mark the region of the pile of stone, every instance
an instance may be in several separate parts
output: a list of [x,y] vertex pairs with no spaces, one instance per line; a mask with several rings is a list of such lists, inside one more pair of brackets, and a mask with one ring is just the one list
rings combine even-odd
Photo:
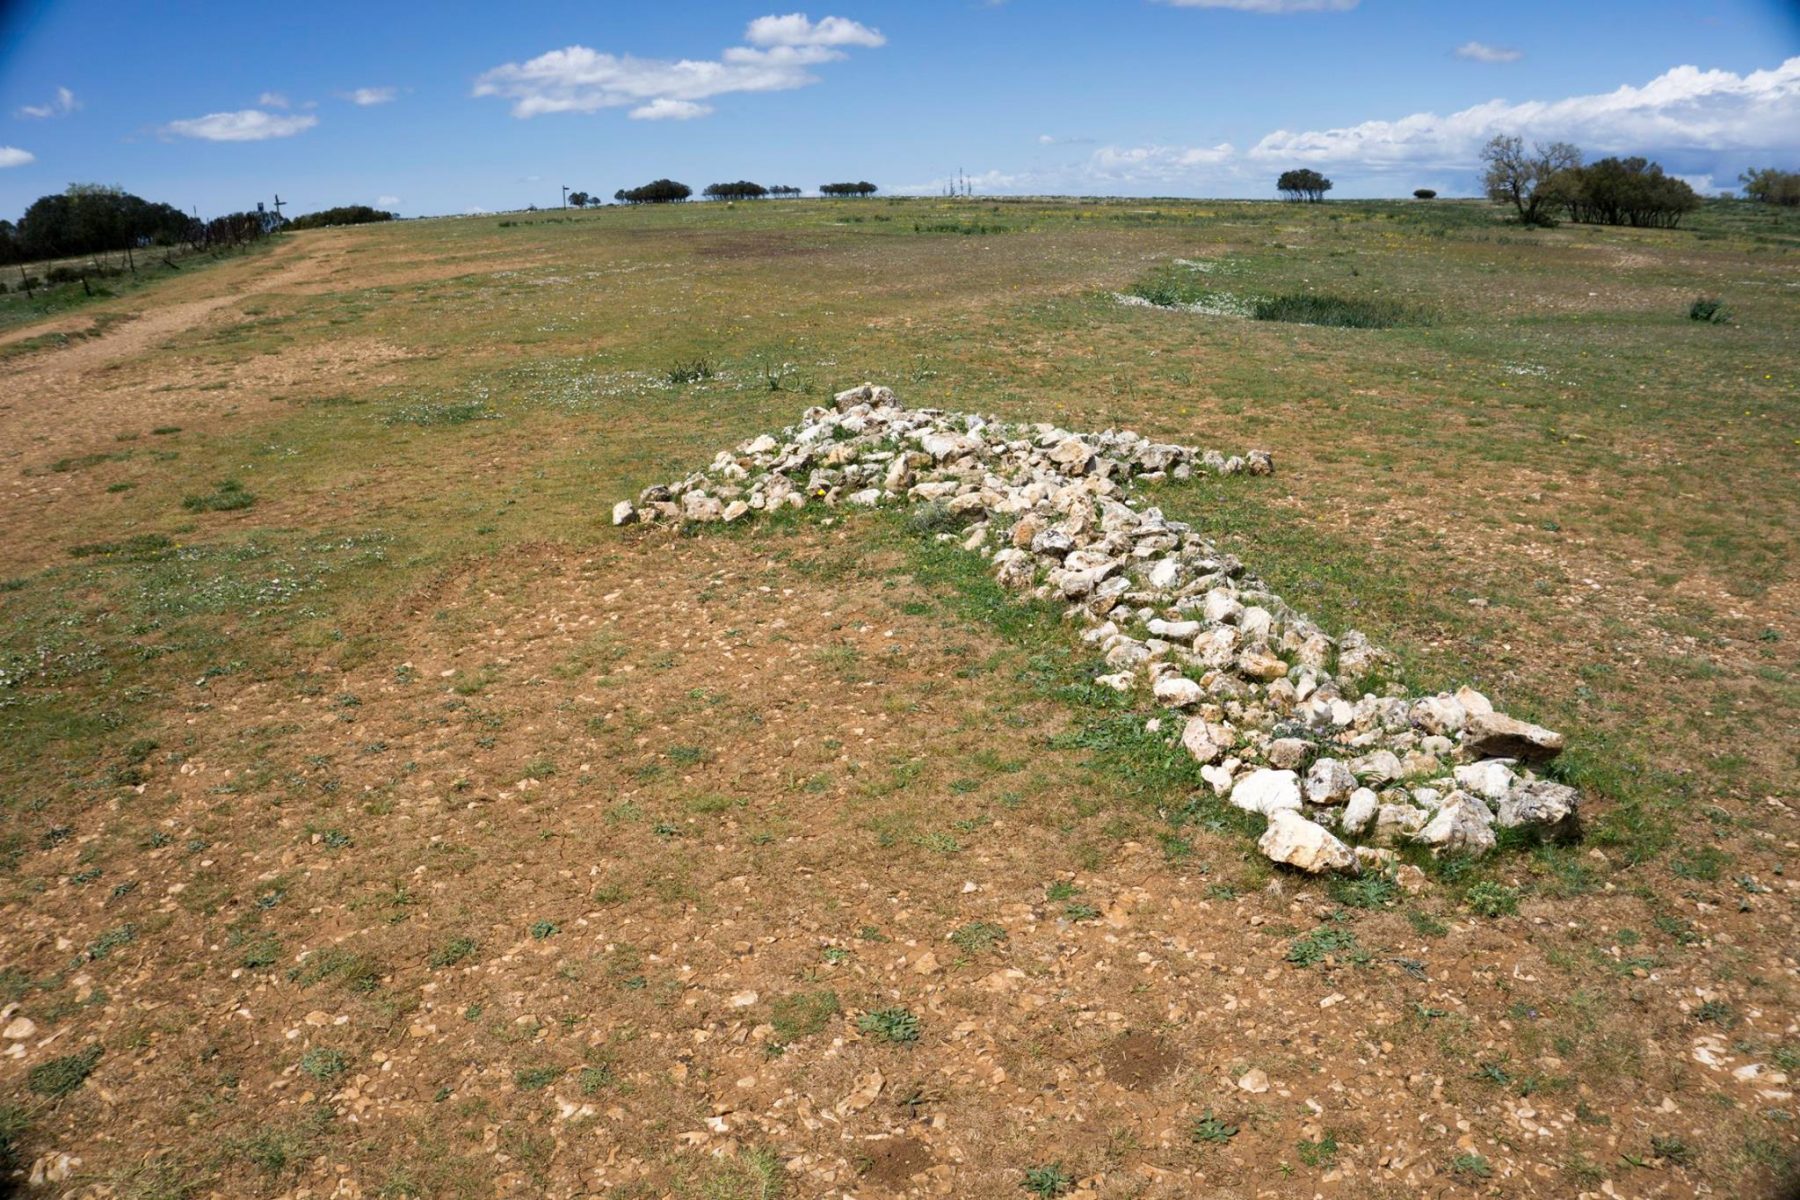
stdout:
[[1495,828],[1534,827],[1559,837],[1574,832],[1578,792],[1535,773],[1564,748],[1561,734],[1506,716],[1471,688],[1419,698],[1382,679],[1394,660],[1355,629],[1334,638],[1197,532],[1126,495],[1131,483],[1192,477],[1196,472],[1271,474],[1273,458],[1261,450],[1235,456],[1149,440],[1131,431],[1075,434],[1048,424],[1010,425],[976,415],[903,407],[888,388],[867,384],[836,395],[834,406],[808,408],[799,424],[720,453],[707,469],[615,505],[613,523],[730,522],[784,507],[930,504],[964,528],[952,536],[987,558],[1003,586],[1067,605],[1108,667],[1095,681],[1185,715],[1185,723],[1151,718],[1201,764],[1201,776],[1220,798],[1268,819],[1258,846],[1270,859],[1312,873],[1387,868],[1409,843],[1440,853],[1484,854],[1496,846]]

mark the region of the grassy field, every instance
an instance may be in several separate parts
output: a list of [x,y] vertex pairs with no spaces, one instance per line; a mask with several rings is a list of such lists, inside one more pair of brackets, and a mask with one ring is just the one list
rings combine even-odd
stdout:
[[[1789,1196],[1800,1160],[1795,885],[1800,529],[1800,216],[1714,203],[1682,231],[1513,227],[1483,204],[917,201],[772,202],[443,219],[288,235],[271,248],[44,314],[0,296],[0,522],[0,1138],[11,1169],[78,1196],[1098,1196]],[[1582,842],[1439,865],[1421,893],[1273,874],[1240,827],[1193,803],[1194,769],[1085,686],[1093,663],[1058,615],[999,595],[979,563],[886,514],[806,516],[683,535],[613,531],[609,506],[868,378],[912,402],[1275,455],[1277,475],[1160,486],[1156,502],[1208,532],[1333,630],[1355,625],[1398,652],[1411,683],[1473,686],[1566,734],[1589,814]],[[1723,298],[1725,322],[1689,319],[1699,296]]]

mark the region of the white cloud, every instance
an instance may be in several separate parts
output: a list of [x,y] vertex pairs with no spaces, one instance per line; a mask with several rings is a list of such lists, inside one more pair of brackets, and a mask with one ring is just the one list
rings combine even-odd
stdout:
[[1096,140],[1090,137],[1076,136],[1060,136],[1049,134],[1042,134],[1037,139],[1038,144],[1045,146],[1064,145],[1080,145],[1091,144]]
[[358,106],[374,106],[391,102],[397,97],[397,88],[390,86],[364,87],[342,94],[342,98]]
[[1209,147],[1192,147],[1153,145],[1138,147],[1105,146],[1094,152],[1085,165],[1086,174],[1092,179],[1132,182],[1171,181],[1189,177],[1199,168],[1214,167],[1231,162],[1237,151],[1228,141]]
[[377,206],[383,208],[392,208],[400,205],[402,201],[400,197],[392,195],[382,195],[377,197],[376,202]]
[[19,117],[41,119],[67,115],[80,109],[81,105],[72,90],[64,86],[59,86],[52,100],[43,105],[29,105],[21,107],[18,111]]
[[1472,40],[1457,47],[1454,53],[1458,57],[1474,61],[1493,64],[1510,63],[1520,60],[1523,56],[1522,52],[1516,49],[1492,45]]
[[708,105],[685,100],[677,100],[664,97],[653,100],[647,104],[632,109],[628,115],[633,119],[644,120],[690,120],[708,115],[715,110]]
[[1160,0],[1160,2],[1178,7],[1217,8],[1256,13],[1279,14],[1306,12],[1347,11],[1356,8],[1360,0]]
[[1374,120],[1343,128],[1296,132],[1279,130],[1266,136],[1249,152],[1252,158],[1304,163],[1339,163],[1377,168],[1395,166],[1472,167],[1481,145],[1496,133],[1516,134],[1530,141],[1571,140],[1590,153],[1639,153],[1710,161],[1731,153],[1800,151],[1800,57],[1793,57],[1773,69],[1744,74],[1679,65],[1641,87],[1623,86],[1613,92],[1551,101],[1492,101],[1445,116],[1423,111],[1392,121]]
[[744,35],[753,45],[728,48],[716,59],[650,59],[606,53],[576,44],[520,63],[507,63],[479,75],[472,94],[510,99],[514,116],[522,118],[557,112],[592,112],[624,106],[635,119],[692,119],[713,111],[704,101],[726,94],[791,90],[819,82],[808,68],[844,58],[843,46],[877,47],[886,42],[879,32],[843,18],[827,17],[814,24],[802,14],[759,18],[751,22]]
[[35,161],[35,155],[25,150],[16,147],[5,145],[0,145],[0,169],[27,165]]
[[317,125],[317,118],[310,115],[283,116],[256,109],[208,114],[202,117],[172,121],[160,129],[163,134],[219,142],[256,141],[293,136]]
[[878,31],[841,17],[827,16],[815,24],[803,14],[796,13],[783,16],[766,16],[753,20],[746,29],[744,40],[753,46],[826,47],[853,46],[875,48],[885,44],[886,38]]
[[270,108],[279,108],[284,109],[290,107],[290,102],[284,94],[272,91],[265,91],[259,97],[257,102],[259,106]]

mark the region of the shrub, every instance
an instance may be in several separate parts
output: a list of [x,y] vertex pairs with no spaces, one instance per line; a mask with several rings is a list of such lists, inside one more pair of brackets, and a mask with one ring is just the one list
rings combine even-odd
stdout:
[[1436,198],[1437,193],[1434,189],[1426,188],[1414,189],[1413,197],[1420,200],[1430,200]]
[[1465,901],[1473,911],[1482,916],[1492,918],[1516,913],[1520,890],[1489,881],[1482,881],[1471,886],[1465,894]]
[[1728,322],[1730,318],[1730,311],[1722,298],[1701,296],[1693,300],[1688,311],[1689,319],[1706,323],[1721,324]]

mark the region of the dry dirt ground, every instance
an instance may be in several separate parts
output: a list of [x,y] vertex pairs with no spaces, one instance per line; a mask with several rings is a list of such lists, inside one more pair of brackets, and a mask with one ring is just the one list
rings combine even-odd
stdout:
[[[1267,868],[1238,829],[1193,818],[1116,714],[1095,714],[1058,696],[1045,639],[1021,640],[961,609],[892,524],[861,518],[691,536],[607,531],[430,558],[294,636],[273,668],[170,681],[127,747],[78,775],[8,778],[9,885],[0,896],[0,1082],[20,1195],[100,1197],[1103,1197],[1784,1197],[1794,1195],[1793,1073],[1800,1070],[1791,793],[1700,794],[1674,845],[1642,860],[1628,844],[1513,855],[1483,876],[1493,894],[1439,876],[1415,894],[1355,893]],[[108,438],[170,426],[238,448],[280,442],[294,396],[404,384],[435,351],[383,328],[214,355],[204,339],[269,297],[288,307],[349,288],[361,231],[332,231],[195,279],[91,337],[0,364],[7,575],[63,569],[68,525],[104,498],[103,475],[52,469],[57,459],[108,452]],[[1435,534],[1484,587],[1530,561],[1568,621],[1535,631],[1501,629],[1482,668],[1495,683],[1565,691],[1589,677],[1546,648],[1574,636],[1681,649],[1627,568],[1574,547],[1522,552],[1512,526],[1437,522],[1428,493],[1307,503],[1318,466],[1287,445],[1269,504],[1326,529]],[[376,509],[452,473],[497,500],[538,461],[501,434],[453,451],[396,451]],[[377,282],[392,288],[547,263],[543,252],[464,247],[454,263],[395,250]],[[1710,590],[1744,625],[1798,636],[1786,579],[1751,598]],[[339,491],[264,503],[274,528],[322,529],[352,502]],[[714,257],[764,261],[769,245],[715,233]],[[1793,753],[1763,740],[1746,755],[1768,772]],[[1758,665],[1723,649],[1721,687]],[[224,646],[260,628],[229,613]],[[927,318],[896,301],[895,324]]]

